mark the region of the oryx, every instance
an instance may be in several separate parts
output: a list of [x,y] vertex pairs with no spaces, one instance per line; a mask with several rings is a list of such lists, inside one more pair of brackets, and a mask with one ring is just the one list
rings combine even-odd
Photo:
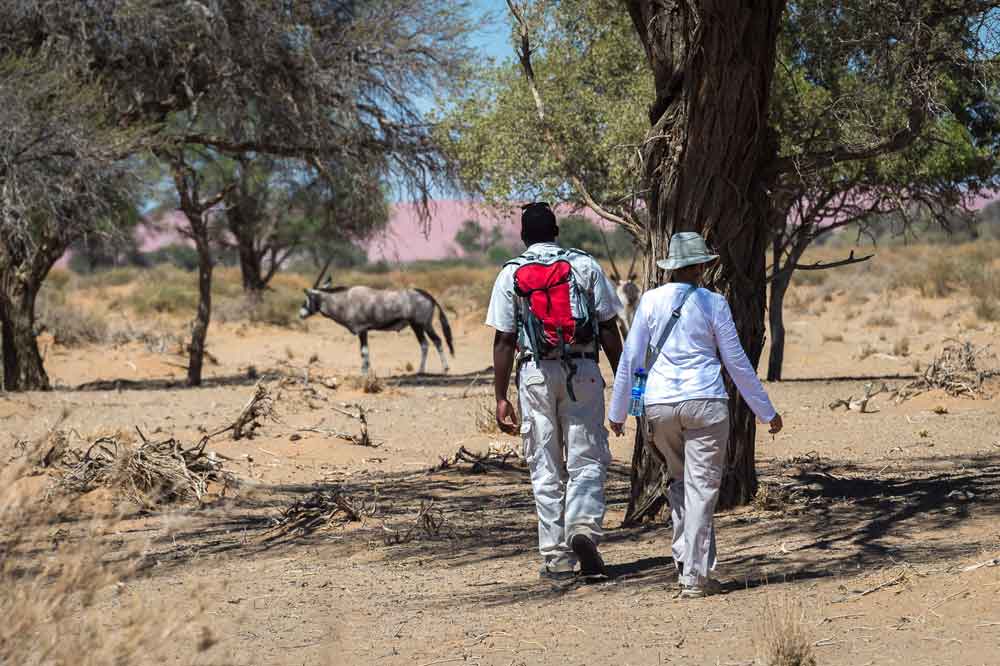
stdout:
[[318,312],[347,328],[360,339],[363,373],[367,374],[370,366],[368,343],[368,332],[372,330],[401,330],[409,325],[415,334],[421,349],[420,374],[425,372],[428,347],[426,337],[430,338],[439,353],[444,371],[449,372],[449,365],[443,350],[441,339],[434,330],[432,321],[435,310],[439,312],[439,321],[450,352],[454,355],[452,332],[444,310],[431,294],[420,289],[376,289],[364,286],[319,286],[329,265],[328,261],[313,287],[305,290],[306,297],[298,315],[304,319]]
[[612,269],[612,278],[616,287],[616,292],[623,306],[623,310],[618,317],[623,336],[627,336],[642,293],[636,281],[637,276],[634,272],[638,252],[634,250],[627,274],[623,277],[617,268],[607,239],[602,230],[601,234]]

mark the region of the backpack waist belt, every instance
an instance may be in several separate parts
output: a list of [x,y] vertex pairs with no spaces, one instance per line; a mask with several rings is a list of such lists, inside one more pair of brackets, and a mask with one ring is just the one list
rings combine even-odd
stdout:
[[[561,360],[565,359],[572,360],[591,360],[596,362],[599,360],[597,352],[577,352],[560,355],[557,354],[545,357],[537,360]],[[526,350],[523,355],[524,360],[535,360],[533,354]]]

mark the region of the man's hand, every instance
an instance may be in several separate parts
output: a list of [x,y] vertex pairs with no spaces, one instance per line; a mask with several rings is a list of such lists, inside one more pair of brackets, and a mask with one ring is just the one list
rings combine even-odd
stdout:
[[770,422],[769,434],[775,435],[780,432],[783,428],[783,423],[782,418],[780,414],[776,414],[774,418]]
[[622,437],[624,434],[624,423],[615,422],[609,419],[609,426],[613,433],[618,437]]
[[511,403],[505,398],[498,400],[496,406],[496,422],[501,431],[512,436],[517,433],[519,424],[515,411]]

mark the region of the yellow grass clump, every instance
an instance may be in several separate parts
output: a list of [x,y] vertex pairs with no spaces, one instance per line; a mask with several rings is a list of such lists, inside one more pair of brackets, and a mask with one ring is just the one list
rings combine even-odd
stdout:
[[753,630],[753,640],[757,655],[756,664],[763,666],[816,666],[817,662],[813,653],[813,642],[810,637],[804,619],[804,609],[801,602],[786,595],[769,595],[765,602],[763,611]]

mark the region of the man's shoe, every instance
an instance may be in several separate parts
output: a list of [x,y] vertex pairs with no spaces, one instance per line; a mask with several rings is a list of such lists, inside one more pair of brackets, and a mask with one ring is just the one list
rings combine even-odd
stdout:
[[692,585],[681,584],[681,590],[680,597],[688,599],[701,598],[716,595],[722,593],[722,586],[716,579],[706,578],[701,580],[698,584]]
[[599,553],[596,545],[589,537],[579,534],[571,538],[570,547],[576,555],[580,562],[581,567],[580,571],[580,575],[584,577],[606,577],[607,573],[604,562]]
[[548,567],[543,565],[539,573],[539,578],[545,580],[553,582],[565,582],[573,579],[577,574],[573,571],[551,571]]

